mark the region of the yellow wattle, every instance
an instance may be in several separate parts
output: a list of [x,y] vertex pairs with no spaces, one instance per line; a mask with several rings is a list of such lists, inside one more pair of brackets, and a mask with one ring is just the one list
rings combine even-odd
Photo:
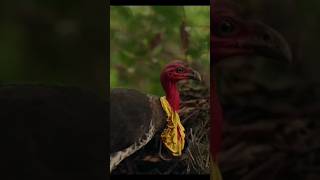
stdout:
[[218,166],[217,162],[214,161],[210,155],[210,162],[211,166],[210,170],[211,168],[210,173],[210,180],[223,180],[220,170],[219,166]]
[[170,105],[165,96],[160,98],[160,100],[163,110],[166,112],[167,116],[167,125],[163,132],[161,133],[161,137],[162,141],[165,145],[171,152],[173,156],[180,156],[182,153],[183,148],[184,150],[185,140],[185,130],[180,121],[180,119],[179,114],[175,111],[173,111]]

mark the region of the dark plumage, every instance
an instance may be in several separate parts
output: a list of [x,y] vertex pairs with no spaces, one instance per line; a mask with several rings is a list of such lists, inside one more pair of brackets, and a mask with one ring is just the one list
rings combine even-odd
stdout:
[[72,179],[80,177],[96,177],[106,178],[107,140],[107,102],[104,98],[100,97],[89,91],[74,87],[51,86],[35,85],[2,85],[0,88],[0,115],[2,132],[4,132],[4,141],[1,146],[4,151],[1,156],[1,162],[5,171],[15,180],[18,176],[35,178],[40,177],[47,179]]
[[110,97],[110,101],[111,105],[110,112],[111,121],[110,126],[111,126],[110,133],[110,171],[114,169],[122,160],[129,156],[148,143],[155,134],[161,129],[163,129],[166,123],[166,117],[165,113],[162,109],[160,102],[159,97],[154,96],[145,94],[133,89],[126,89],[116,88],[111,91]]
[[[144,146],[153,138],[155,134],[161,132],[165,127],[167,120],[167,116],[162,108],[160,101],[160,97],[150,95],[131,89],[125,89],[118,88],[111,90],[110,96],[111,116],[110,115],[111,124],[110,161],[110,172],[123,160]],[[184,63],[180,61],[174,61],[165,66],[165,67],[161,73],[160,78],[161,83],[166,93],[166,97],[173,111],[179,110],[179,105],[180,101],[179,92],[176,86],[176,83],[181,80],[188,79],[200,79],[199,73],[190,68]]]
[[[150,128],[150,122],[151,118],[155,129],[159,129],[163,128],[166,122],[166,115],[161,106],[160,102],[159,97],[145,94],[133,89],[128,89],[116,88],[111,91],[110,98],[111,107],[110,110],[110,115],[111,119],[118,119],[115,121],[111,121],[110,126],[111,126],[110,147],[111,153],[116,152],[128,147],[138,141]],[[134,134],[136,136],[129,136]]]

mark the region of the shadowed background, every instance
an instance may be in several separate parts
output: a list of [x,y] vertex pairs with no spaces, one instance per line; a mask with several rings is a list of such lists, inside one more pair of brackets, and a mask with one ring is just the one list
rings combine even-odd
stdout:
[[225,119],[223,149],[221,156],[221,169],[225,179],[243,179],[247,180],[260,179],[320,179],[319,169],[320,165],[319,156],[320,145],[318,140],[320,136],[319,132],[320,126],[319,120],[320,116],[319,65],[318,44],[320,40],[318,19],[320,15],[318,10],[320,6],[319,2],[314,0],[306,2],[291,0],[280,1],[272,0],[245,0],[243,1],[234,1],[248,13],[260,21],[272,27],[281,33],[290,45],[293,57],[293,63],[288,65],[260,57],[236,57],[217,65],[215,71],[218,82],[218,88],[224,111]]
[[96,2],[87,3],[86,1],[64,1],[60,0],[54,1],[27,0],[29,1],[1,1],[0,6],[1,13],[0,18],[0,83],[32,83],[53,84],[72,85],[87,88],[99,93],[100,95],[106,96],[107,84],[106,35],[107,22],[106,5],[102,3]]
[[1,131],[5,134],[2,148],[5,152],[1,156],[4,173],[1,175],[8,175],[13,179],[22,176],[33,179],[71,179],[88,176],[98,178],[105,179],[107,174],[106,165],[107,157],[107,106],[106,99],[108,90],[107,41],[108,24],[107,7],[104,1],[73,1],[51,0],[47,1],[35,0],[20,0],[16,1],[0,1],[0,101]]

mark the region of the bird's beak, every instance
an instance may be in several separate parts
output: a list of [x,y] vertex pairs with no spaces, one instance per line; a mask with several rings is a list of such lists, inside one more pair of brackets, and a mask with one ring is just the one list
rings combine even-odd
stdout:
[[194,80],[201,81],[202,79],[200,73],[194,70],[192,70],[188,75],[189,78]]
[[255,29],[263,29],[263,34],[260,34],[260,38],[257,38],[251,41],[252,44],[249,43],[247,44],[249,48],[251,47],[254,49],[255,53],[263,56],[277,60],[287,61],[288,62],[292,62],[292,55],[291,51],[287,42],[280,33],[279,33],[268,26],[261,23],[257,23]]

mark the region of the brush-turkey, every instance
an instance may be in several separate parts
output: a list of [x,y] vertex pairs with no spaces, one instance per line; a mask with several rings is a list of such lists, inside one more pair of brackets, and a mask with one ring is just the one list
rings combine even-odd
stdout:
[[[179,118],[178,112],[180,103],[180,98],[179,91],[177,87],[177,82],[181,80],[193,79],[196,80],[201,80],[199,73],[191,68],[185,63],[181,61],[173,61],[165,66],[160,75],[160,81],[165,92],[165,97],[158,97],[131,89],[116,88],[111,90],[110,99],[110,104],[111,108],[110,112],[111,118],[110,129],[110,171],[112,171],[120,162],[140,149],[148,143],[154,136],[158,132],[162,132],[161,137],[162,141],[174,156],[179,156],[184,147],[184,129],[179,120],[176,122],[171,122],[166,117]],[[169,138],[168,134],[172,134]]]
[[[214,1],[211,7],[211,25],[212,29],[211,34],[211,42],[212,46],[211,50],[212,64],[211,69],[213,69],[215,64],[234,56],[263,56],[272,59],[277,59],[287,61],[291,61],[291,53],[288,44],[281,35],[270,27],[258,21],[247,19],[241,11],[241,8],[233,3],[220,0],[222,1]],[[216,90],[216,78],[211,70],[211,111],[212,127],[210,145],[213,162],[213,171],[212,176],[214,180],[220,178],[216,165],[218,153],[220,151],[221,141],[221,136],[223,117],[223,113]]]

